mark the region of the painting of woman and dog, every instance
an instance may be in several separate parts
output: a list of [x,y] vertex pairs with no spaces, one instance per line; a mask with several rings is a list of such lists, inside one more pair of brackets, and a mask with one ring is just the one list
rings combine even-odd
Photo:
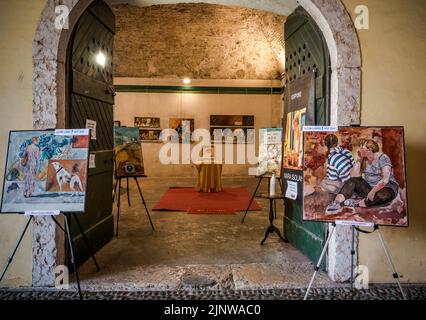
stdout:
[[2,203],[1,212],[10,213],[22,213],[26,211],[39,211],[58,210],[64,212],[84,212],[87,172],[87,168],[89,148],[89,130],[72,130],[65,134],[55,134],[55,131],[10,131],[9,142],[6,164],[6,169],[2,197]]

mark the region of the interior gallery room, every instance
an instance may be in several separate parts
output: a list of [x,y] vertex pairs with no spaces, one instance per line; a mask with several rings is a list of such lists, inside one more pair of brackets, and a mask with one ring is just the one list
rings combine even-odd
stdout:
[[5,168],[0,180],[1,203],[0,224],[0,299],[258,299],[278,300],[321,299],[424,299],[426,278],[426,220],[422,201],[425,157],[425,103],[426,5],[424,1],[331,0],[209,1],[111,0],[16,0],[0,1],[0,168]]

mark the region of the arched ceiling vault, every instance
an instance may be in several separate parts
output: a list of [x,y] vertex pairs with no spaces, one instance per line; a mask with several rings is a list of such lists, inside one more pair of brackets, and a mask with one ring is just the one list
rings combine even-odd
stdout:
[[110,5],[125,4],[133,5],[138,6],[147,6],[165,4],[190,3],[204,3],[225,5],[232,6],[237,6],[256,9],[273,12],[274,13],[287,16],[294,11],[298,5],[298,0],[229,0],[170,0],[106,0]]

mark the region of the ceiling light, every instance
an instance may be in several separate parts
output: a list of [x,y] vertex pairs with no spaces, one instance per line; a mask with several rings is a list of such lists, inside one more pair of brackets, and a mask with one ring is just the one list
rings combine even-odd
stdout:
[[187,85],[191,83],[191,79],[187,78],[184,78],[183,81],[183,83]]

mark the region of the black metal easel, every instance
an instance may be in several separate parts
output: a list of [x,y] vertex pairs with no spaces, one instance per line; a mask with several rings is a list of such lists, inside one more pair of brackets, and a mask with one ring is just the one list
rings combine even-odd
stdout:
[[[366,231],[360,229],[354,225],[352,225],[353,239],[354,241],[354,234],[355,230],[368,234],[370,234],[377,231],[379,238],[381,244],[393,273],[392,275],[397,283],[401,293],[404,300],[407,300],[405,293],[401,285],[400,277],[391,258],[390,254],[386,246],[383,238],[380,232],[378,225],[374,225],[374,229],[372,232]],[[320,269],[320,266],[325,255],[327,248],[328,250],[329,243],[335,231],[336,227],[336,222],[332,223],[332,228],[328,236],[320,257],[318,262],[314,269],[314,273],[311,279],[304,297],[306,301],[317,273]],[[353,260],[355,252],[354,249],[354,242],[353,240],[351,255],[352,253],[352,266],[351,283],[353,286]]]
[[[68,221],[69,215],[74,216],[81,233],[84,241],[90,253],[98,271],[100,271],[100,268],[95,258],[93,251],[90,246],[87,238],[77,217],[75,213],[62,213],[65,217],[65,227],[62,227],[52,214],[50,216],[58,227],[65,233],[66,240],[68,243],[68,247],[70,256],[70,260],[76,274],[77,287],[80,301],[83,299],[79,278],[78,270],[75,263],[73,242],[70,230]],[[7,263],[0,277],[0,282],[1,282],[9,267],[12,262],[15,255],[22,241],[30,224],[34,217],[35,216],[31,215],[28,220],[20,237],[11,255],[8,259]]]
[[[269,187],[270,189],[270,181],[271,177],[272,176],[264,174],[266,175],[258,175],[254,177],[258,179],[259,179],[258,183],[249,203],[242,220],[241,223],[242,224],[243,224],[247,215],[251,205],[253,201],[257,194],[257,192],[263,179],[267,179],[268,183],[268,193],[270,192]],[[280,177],[278,177],[276,178],[280,186],[282,194],[283,193],[284,194],[283,188]],[[274,200],[274,214],[276,220],[276,204]]]
[[[115,179],[115,183],[113,197],[113,203],[116,194],[117,184],[118,186],[117,207],[117,214],[116,233],[116,237],[118,237],[119,222],[120,216],[120,209],[121,187],[121,179],[126,178],[127,182],[127,188],[126,186],[128,204],[131,206],[129,194],[129,177],[118,177],[116,175]],[[139,184],[137,178],[141,178],[146,177],[146,175],[142,175],[140,176],[133,176],[138,188],[140,196],[144,206],[150,223],[153,231],[155,231],[155,229],[153,223],[151,219],[150,214],[148,209],[143,195]]]

